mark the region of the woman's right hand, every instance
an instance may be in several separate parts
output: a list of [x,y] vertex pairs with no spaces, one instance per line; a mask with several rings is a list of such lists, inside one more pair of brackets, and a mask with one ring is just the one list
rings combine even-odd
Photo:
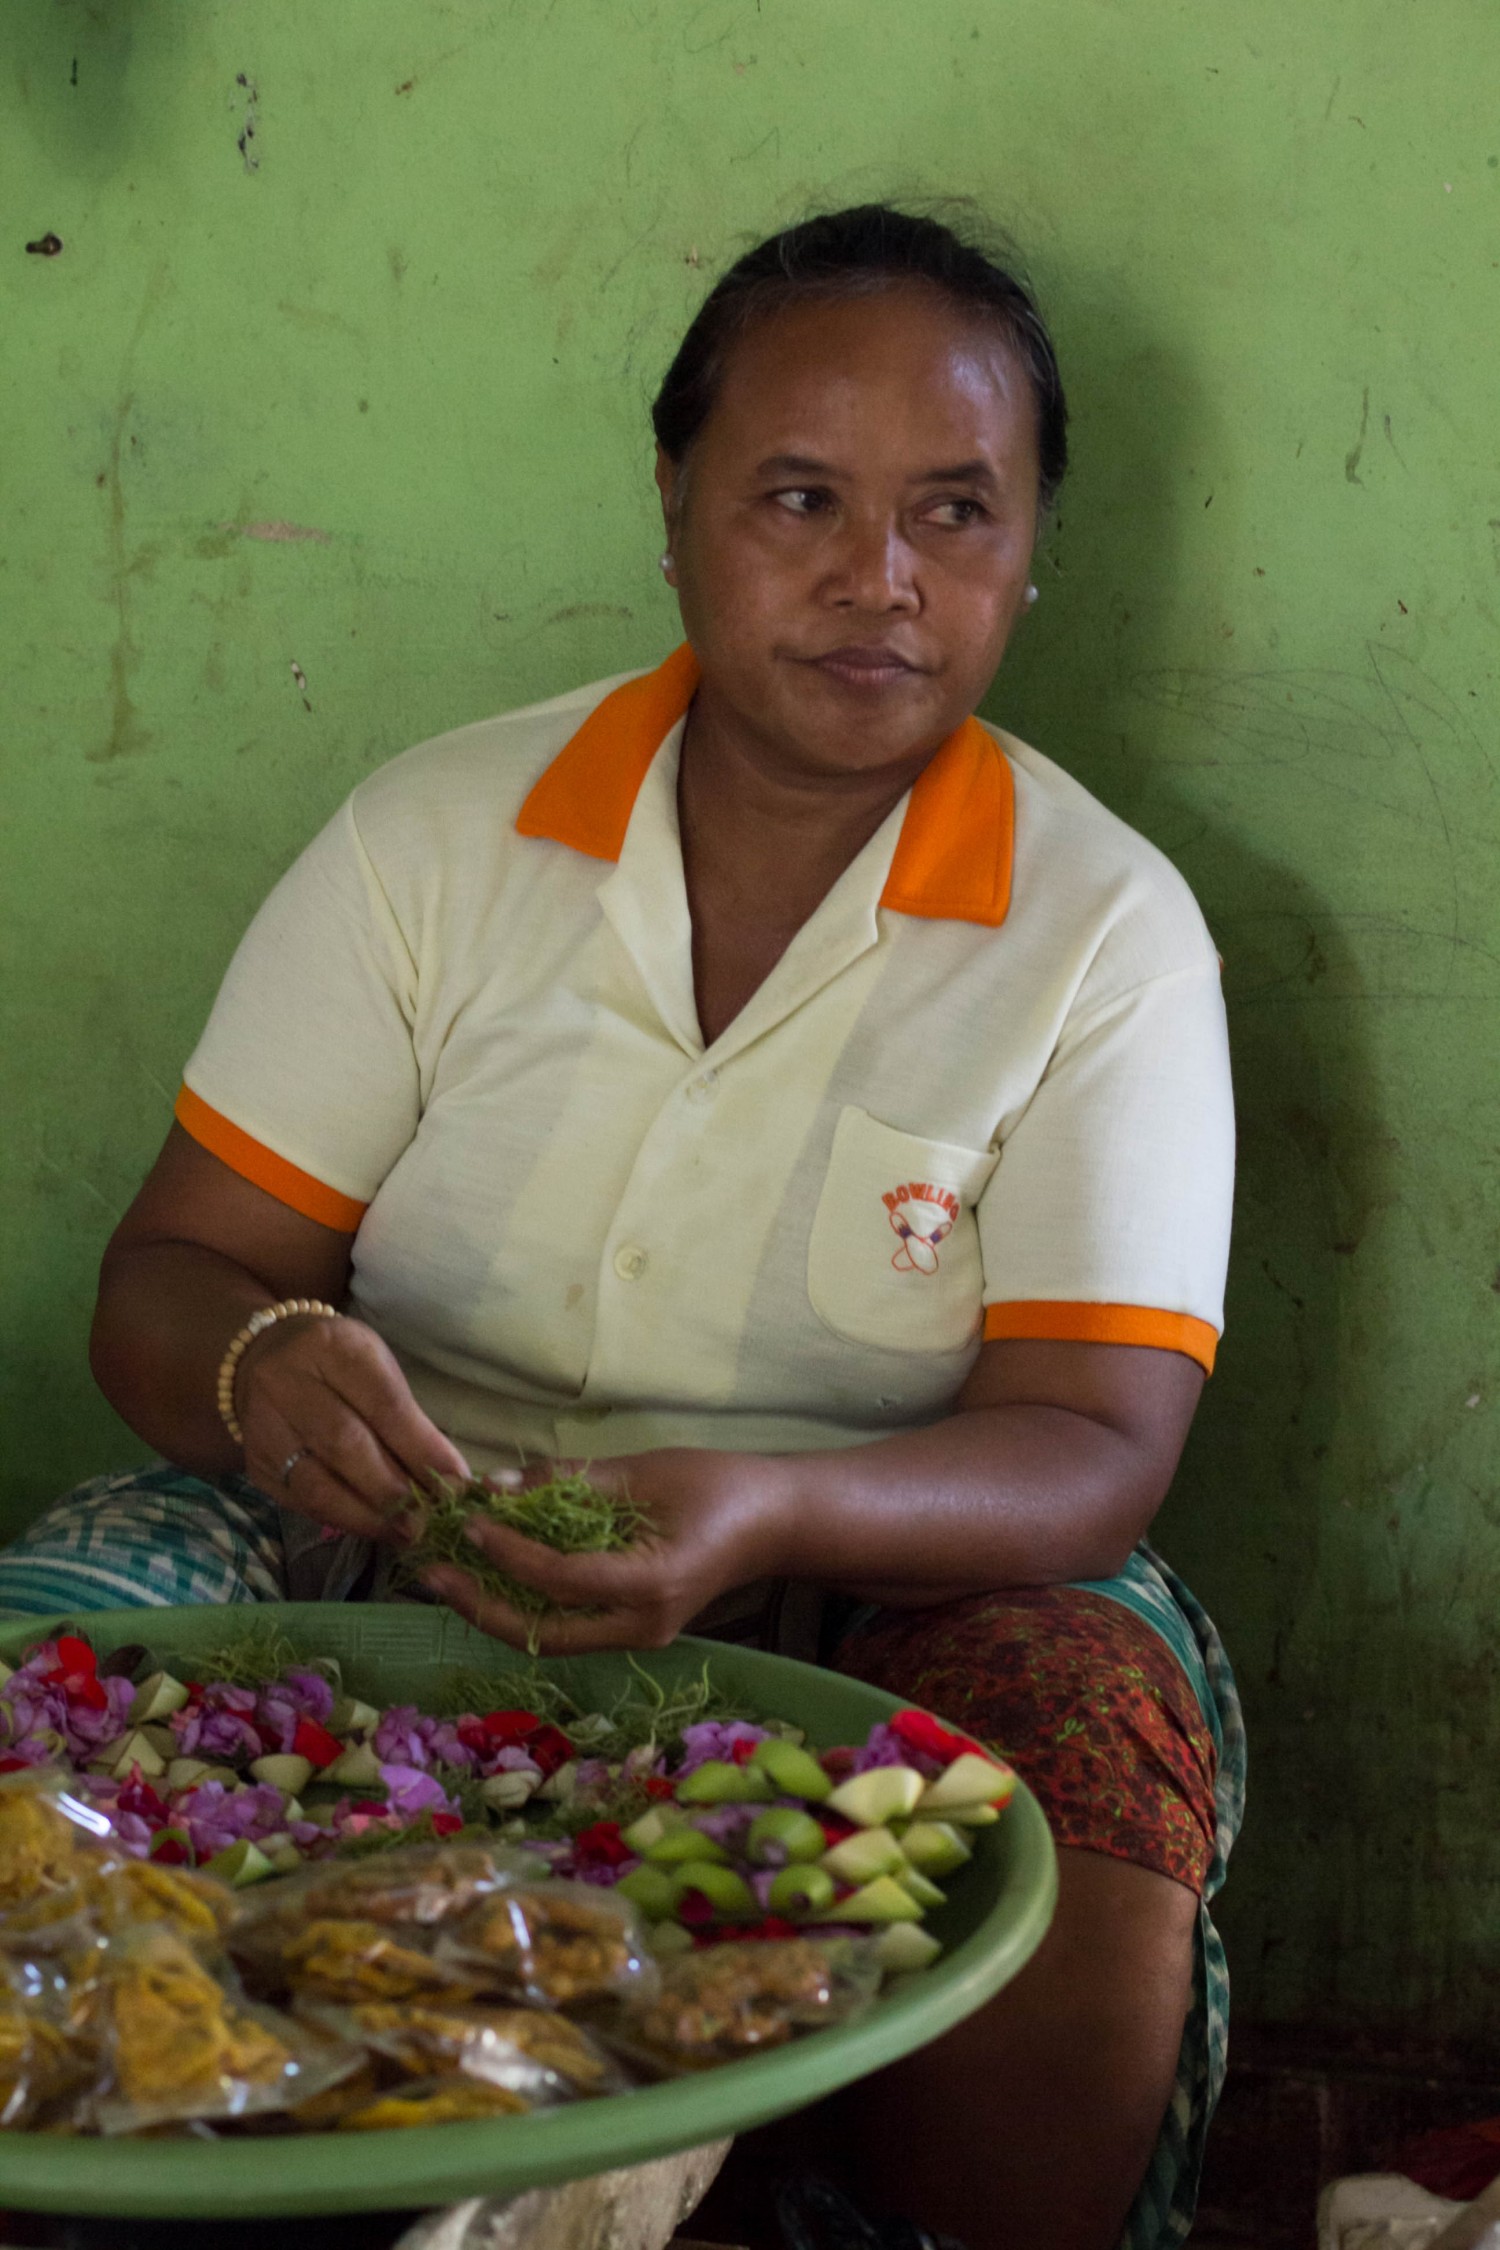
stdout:
[[244,1433],[245,1473],[273,1499],[331,1528],[379,1540],[400,1539],[399,1513],[413,1483],[437,1477],[464,1480],[471,1474],[463,1456],[418,1406],[394,1355],[374,1330],[355,1318],[311,1315],[278,1320],[254,1339],[241,1358],[235,1381],[236,1413]]

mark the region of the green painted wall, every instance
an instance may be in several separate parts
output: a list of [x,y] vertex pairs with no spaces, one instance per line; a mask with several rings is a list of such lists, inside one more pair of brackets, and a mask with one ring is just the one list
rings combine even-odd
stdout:
[[971,192],[1025,241],[1057,322],[1076,411],[1077,468],[1039,576],[1044,596],[992,704],[1170,851],[1199,891],[1226,957],[1245,1145],[1229,1337],[1163,1535],[1231,1634],[1253,1722],[1255,1801],[1226,1912],[1242,2002],[1262,2018],[1473,2033],[1492,2020],[1497,1961],[1500,1517],[1494,1477],[1497,1293],[1495,634],[1500,533],[1493,342],[1500,331],[1500,17],[1480,0],[424,0],[15,0],[0,16],[0,136],[5,824],[4,1503],[14,1524],[74,1478],[136,1457],[89,1384],[83,1349],[98,1251],[164,1130],[175,1080],[237,933],[269,882],[360,773],[415,738],[664,652],[674,627],[656,566],[644,405],[689,305],[727,254],[818,199]]

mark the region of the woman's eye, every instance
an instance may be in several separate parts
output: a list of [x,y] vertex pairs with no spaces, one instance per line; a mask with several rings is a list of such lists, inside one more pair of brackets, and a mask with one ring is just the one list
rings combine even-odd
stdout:
[[773,494],[772,498],[790,513],[801,516],[809,516],[819,512],[829,504],[829,495],[815,488],[786,488]]
[[979,501],[965,497],[951,497],[934,502],[927,512],[929,519],[946,528],[962,528],[984,520],[986,512]]

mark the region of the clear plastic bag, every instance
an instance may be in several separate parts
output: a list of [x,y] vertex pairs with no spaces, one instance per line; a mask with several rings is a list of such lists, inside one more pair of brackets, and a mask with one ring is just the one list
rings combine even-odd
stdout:
[[620,2068],[586,2032],[556,2012],[481,2001],[452,2003],[428,1999],[405,2002],[374,2001],[343,2009],[314,2006],[306,2012],[346,2042],[361,2045],[415,2079],[455,2074],[477,2078],[525,2095],[529,2101],[543,2103],[622,2091],[628,2082]]
[[609,2018],[604,2033],[611,2045],[632,2059],[669,2074],[702,2069],[783,2044],[798,2033],[848,2021],[870,2003],[880,1988],[881,1971],[870,1940],[805,1936],[779,1940],[724,1942],[674,1957],[662,1965],[658,1991],[629,2001]]
[[525,2000],[539,2007],[562,2008],[654,1991],[659,1970],[645,1940],[643,1925],[630,1902],[601,1887],[544,1878],[541,1882],[497,1892],[440,1936],[438,1954],[472,1977],[478,1989]]
[[92,2047],[73,2032],[61,1979],[51,1968],[6,1961],[0,1968],[0,2127],[13,2130],[26,2127],[87,2086],[95,2069]]
[[334,2084],[359,2066],[359,2050],[310,2033],[288,2016],[246,2000],[226,1965],[213,1969],[176,1930],[144,1927],[113,1939],[99,1957],[81,2024],[98,2048],[99,2079],[84,2109],[85,2121],[110,2136],[177,2121],[237,2118],[286,2109]]

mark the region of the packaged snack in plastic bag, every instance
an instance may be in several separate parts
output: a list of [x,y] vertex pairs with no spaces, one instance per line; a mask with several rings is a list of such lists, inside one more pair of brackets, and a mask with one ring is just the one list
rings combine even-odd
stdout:
[[364,2131],[408,2128],[451,2122],[466,2122],[527,2113],[531,2105],[524,2096],[504,2087],[473,2078],[459,2076],[409,2084],[377,2096],[368,2103],[348,2110],[338,2121],[338,2131]]
[[66,1917],[79,1909],[84,1884],[123,1863],[127,1856],[115,1846],[107,1817],[68,1794],[59,1775],[44,1769],[29,1769],[0,1778],[0,1927],[34,1927]]
[[304,1923],[331,1918],[391,1925],[436,1926],[465,1912],[483,1898],[513,1882],[537,1879],[537,1855],[465,1836],[444,1842],[397,1847],[362,1860],[326,1862],[309,1867],[238,1900],[237,1927],[262,1939],[277,1930],[289,1936]]
[[628,1901],[601,1887],[545,1879],[492,1895],[441,1936],[438,1954],[471,1972],[479,1988],[525,1999],[538,2006],[559,2007],[654,1990],[658,1971],[635,1911]]
[[481,2001],[454,2003],[424,1999],[406,2002],[367,2002],[348,2009],[316,2009],[312,2016],[348,2041],[368,2048],[416,2079],[457,2073],[509,2088],[538,2103],[620,2091],[628,2084],[623,2073],[587,2033],[555,2012]]
[[359,2065],[359,2051],[309,2034],[290,2018],[245,2000],[226,1969],[215,1973],[178,1932],[159,1928],[133,1931],[112,1941],[98,1961],[91,2014],[104,2062],[104,2078],[90,2106],[92,2120],[105,2134],[117,2134],[175,2120],[241,2117],[285,2108],[335,2083]]
[[280,1987],[311,1998],[352,2004],[371,2000],[404,2001],[423,1996],[468,1997],[476,1988],[476,1980],[458,1964],[435,1959],[426,1933],[417,1928],[394,1928],[371,1921],[330,1916],[302,1923],[267,1955],[243,1950],[241,1956]]
[[867,2005],[879,1989],[882,1973],[869,1940],[804,1936],[778,1940],[725,1942],[671,1958],[660,1970],[660,1988],[654,1995],[628,2001],[608,2023],[609,2042],[628,2055],[670,2073],[704,2068],[782,2044],[799,2032],[846,2021]]

